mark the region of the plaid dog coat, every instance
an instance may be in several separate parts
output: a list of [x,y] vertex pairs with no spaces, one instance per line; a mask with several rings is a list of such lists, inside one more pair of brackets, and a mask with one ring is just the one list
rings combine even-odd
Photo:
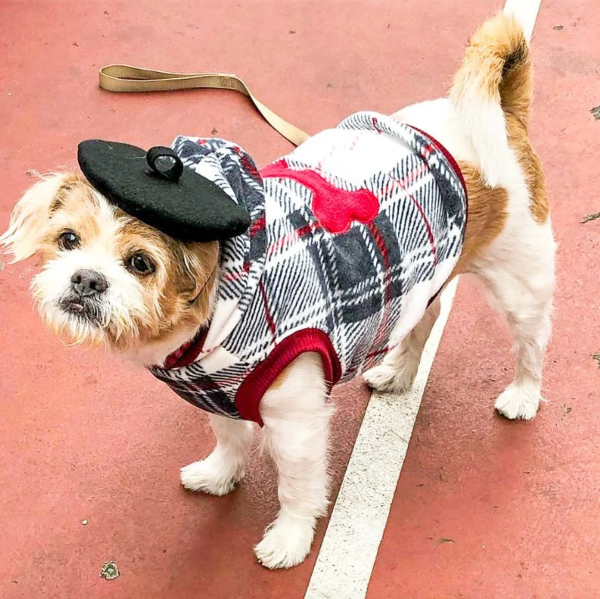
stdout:
[[466,221],[466,188],[457,164],[438,142],[420,131],[380,114],[362,111],[344,120],[338,127],[313,136],[287,156],[258,172],[251,158],[238,146],[220,139],[176,138],[172,146],[186,165],[216,183],[250,212],[252,224],[247,232],[224,243],[221,249],[221,274],[215,310],[208,329],[199,331],[196,338],[168,357],[164,365],[150,367],[151,372],[189,402],[212,413],[262,423],[259,408],[261,398],[280,372],[300,354],[309,350],[321,354],[326,381],[332,385],[352,379],[357,373],[374,365],[419,322],[428,305],[447,281],[461,253]]

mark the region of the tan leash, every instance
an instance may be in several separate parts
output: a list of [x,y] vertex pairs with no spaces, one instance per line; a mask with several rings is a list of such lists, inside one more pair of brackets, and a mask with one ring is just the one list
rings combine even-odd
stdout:
[[297,146],[310,137],[307,133],[284,120],[259,101],[250,91],[244,81],[235,75],[216,73],[179,73],[146,69],[127,65],[113,64],[101,68],[99,72],[99,84],[102,89],[113,92],[147,92],[202,88],[235,90],[248,97],[267,122],[284,137]]

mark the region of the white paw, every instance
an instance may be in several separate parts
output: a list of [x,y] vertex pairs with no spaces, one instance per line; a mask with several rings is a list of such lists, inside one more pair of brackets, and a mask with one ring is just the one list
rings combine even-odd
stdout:
[[403,365],[397,370],[384,363],[365,372],[363,376],[369,387],[381,393],[403,393],[409,390],[413,385],[419,363],[414,367],[408,364]]
[[180,469],[180,476],[182,485],[187,489],[193,491],[201,491],[210,494],[220,496],[225,495],[231,492],[239,481],[241,481],[245,473],[244,464],[240,464],[227,459],[220,451],[216,450],[208,457],[204,460],[192,463]]
[[254,547],[255,554],[261,564],[269,569],[288,568],[295,566],[303,562],[310,551],[314,535],[315,519],[295,519],[281,512],[277,519],[267,530],[261,542]]
[[534,385],[517,385],[513,383],[498,397],[495,403],[496,410],[508,419],[519,419],[530,420],[534,418],[537,412],[540,401],[539,389]]

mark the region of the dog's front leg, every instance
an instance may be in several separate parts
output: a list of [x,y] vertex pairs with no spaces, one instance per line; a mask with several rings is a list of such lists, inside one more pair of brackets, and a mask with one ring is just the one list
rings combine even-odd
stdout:
[[245,473],[248,452],[253,440],[253,431],[251,423],[210,414],[210,422],[217,441],[216,447],[206,459],[189,464],[181,469],[181,481],[184,487],[193,491],[201,491],[214,495],[224,495],[232,491],[237,483],[242,480]]
[[264,422],[263,443],[275,462],[278,472],[278,493],[280,508],[277,518],[267,529],[263,539],[254,549],[260,563],[269,568],[288,568],[301,563],[310,551],[318,518],[325,515],[328,503],[328,483],[327,462],[329,423],[333,409],[327,398],[327,388],[324,381],[321,357],[314,353],[305,353],[298,357],[278,378],[265,395],[261,404],[261,414]]

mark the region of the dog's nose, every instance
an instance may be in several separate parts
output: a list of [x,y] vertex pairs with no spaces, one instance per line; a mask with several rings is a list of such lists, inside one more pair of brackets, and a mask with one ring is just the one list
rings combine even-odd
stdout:
[[82,269],[74,273],[71,279],[72,286],[76,293],[84,297],[103,293],[108,287],[108,282],[102,274],[96,271],[88,269]]

